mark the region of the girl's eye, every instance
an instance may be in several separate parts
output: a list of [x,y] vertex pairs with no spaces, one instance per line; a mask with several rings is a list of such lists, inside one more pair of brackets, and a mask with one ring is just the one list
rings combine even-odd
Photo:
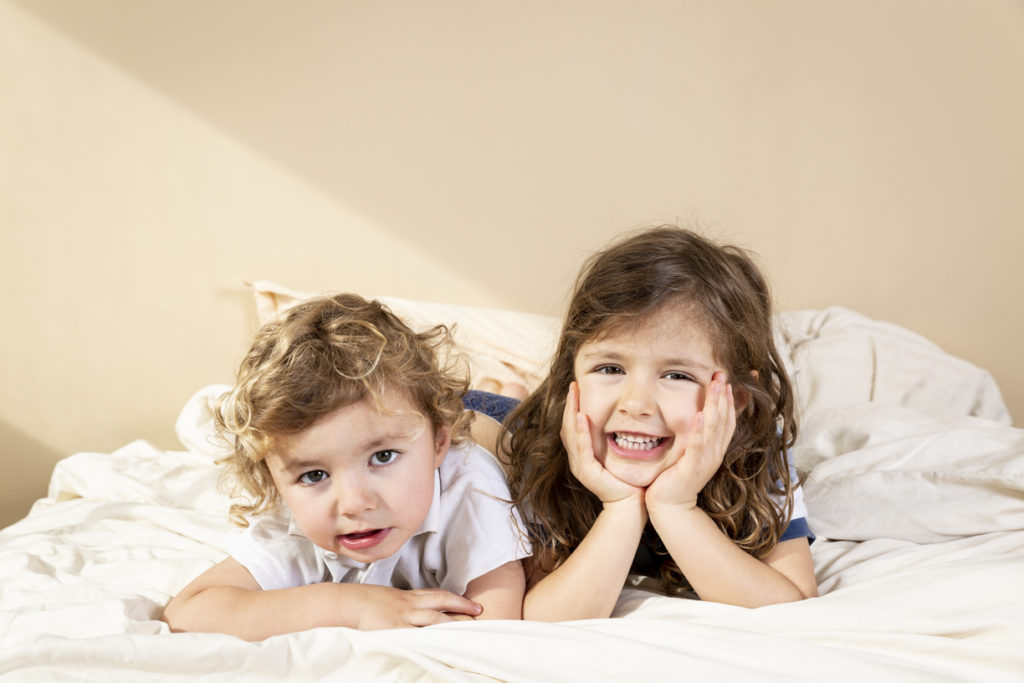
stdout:
[[598,374],[609,374],[607,375],[623,374],[622,368],[612,365],[606,365],[602,366],[599,366],[593,371]]
[[395,461],[398,457],[397,451],[391,450],[385,450],[374,453],[370,458],[370,465],[378,466],[390,464]]
[[298,479],[299,482],[306,485],[312,485],[320,482],[327,478],[328,474],[322,470],[312,470],[314,471],[307,472],[301,475]]
[[666,378],[671,380],[696,381],[694,377],[686,373],[680,372],[670,372],[665,375]]

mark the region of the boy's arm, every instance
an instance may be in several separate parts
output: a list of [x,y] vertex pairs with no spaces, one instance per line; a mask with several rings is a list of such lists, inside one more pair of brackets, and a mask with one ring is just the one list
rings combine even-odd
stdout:
[[280,634],[327,626],[345,626],[367,630],[408,626],[420,626],[454,620],[451,614],[479,615],[480,607],[471,600],[439,589],[409,590],[380,586],[328,582],[275,590],[263,591],[247,569],[230,556],[200,575],[171,600],[164,611],[163,618],[174,631],[223,632],[253,641]]
[[[525,575],[521,561],[517,560],[508,562],[473,580],[467,586],[465,597],[482,606],[482,611],[476,619],[523,619],[523,600],[526,586]],[[455,615],[456,618],[467,618],[462,615]]]

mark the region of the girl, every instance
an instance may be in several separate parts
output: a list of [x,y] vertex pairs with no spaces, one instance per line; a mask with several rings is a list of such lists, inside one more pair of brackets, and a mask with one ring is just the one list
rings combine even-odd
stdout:
[[625,239],[590,258],[578,278],[548,378],[506,420],[502,437],[513,496],[527,517],[534,555],[528,562],[524,618],[548,621],[609,616],[630,571],[658,578],[666,591],[678,594],[692,588],[701,599],[750,606],[796,600],[817,595],[802,502],[785,458],[796,437],[792,387],[774,345],[769,291],[753,261],[738,248],[717,245],[688,230],[661,226]]
[[216,414],[219,429],[234,445],[225,470],[246,498],[232,506],[232,519],[248,529],[229,545],[230,556],[200,575],[169,602],[163,616],[174,631],[221,631],[256,641],[275,634],[333,625],[365,629],[417,626],[468,618],[520,618],[525,584],[520,558],[528,555],[500,464],[487,452],[466,440],[469,424],[461,402],[467,383],[439,361],[448,357],[450,338],[443,326],[418,335],[382,305],[353,295],[337,295],[303,302],[261,328],[240,368],[234,388],[221,398]]

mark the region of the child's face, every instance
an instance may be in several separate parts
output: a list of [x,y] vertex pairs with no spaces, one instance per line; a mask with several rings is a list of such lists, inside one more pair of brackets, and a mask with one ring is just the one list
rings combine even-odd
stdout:
[[704,403],[708,386],[716,372],[726,373],[714,358],[710,339],[683,306],[663,307],[634,325],[628,323],[606,335],[582,344],[575,355],[574,372],[580,390],[580,412],[589,417],[595,458],[615,477],[634,486],[647,487],[663,471],[675,463],[667,461],[674,439],[685,439]]
[[448,431],[436,434],[402,391],[387,390],[380,395],[386,414],[382,414],[369,398],[335,410],[301,433],[277,439],[274,450],[266,459],[274,484],[306,537],[321,548],[365,563],[391,556],[418,531],[432,504],[436,471],[449,447]]

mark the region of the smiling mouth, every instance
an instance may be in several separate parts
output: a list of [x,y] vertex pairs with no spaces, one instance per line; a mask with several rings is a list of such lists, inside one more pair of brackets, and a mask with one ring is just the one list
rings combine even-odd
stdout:
[[656,437],[625,433],[615,432],[610,435],[615,444],[622,450],[642,453],[653,450],[667,441],[667,437]]

